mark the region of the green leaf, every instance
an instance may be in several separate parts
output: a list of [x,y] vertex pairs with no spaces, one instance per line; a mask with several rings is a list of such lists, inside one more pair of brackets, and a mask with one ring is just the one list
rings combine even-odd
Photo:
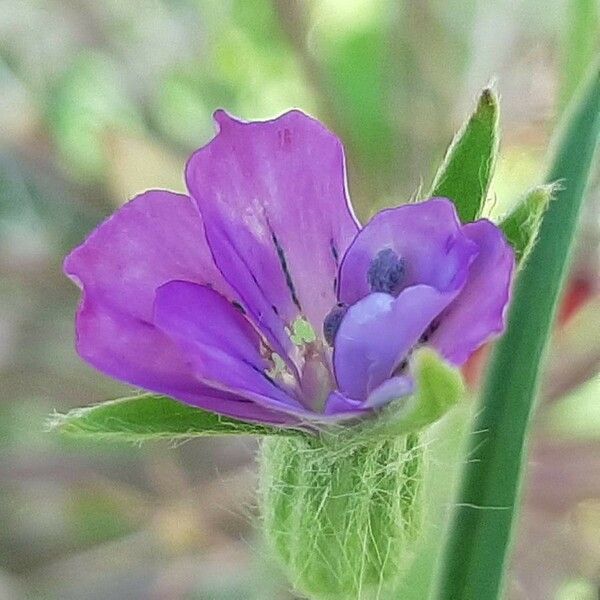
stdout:
[[474,221],[480,216],[494,171],[498,148],[498,132],[499,110],[497,96],[491,89],[487,88],[482,92],[475,111],[457,134],[448,149],[442,165],[437,172],[429,196],[431,197],[440,196],[450,198],[455,204],[460,218],[463,223]]
[[561,189],[547,211],[541,226],[539,239],[518,279],[510,311],[507,331],[496,347],[483,390],[482,405],[472,429],[472,440],[448,545],[437,595],[438,600],[496,600],[502,596],[507,557],[518,510],[526,442],[544,353],[552,327],[588,178],[600,134],[600,70],[596,68],[593,78],[569,111],[546,182],[560,181]]
[[162,395],[144,394],[136,396],[108,401],[92,406],[74,409],[65,414],[56,414],[49,419],[48,426],[50,430],[66,435],[107,440],[121,440],[129,442],[138,442],[161,439],[178,440],[201,436],[238,434],[239,435],[270,435],[274,434],[287,435],[298,434],[296,430],[286,429],[244,422],[193,407]]
[[558,186],[551,184],[539,186],[529,191],[510,214],[500,223],[500,227],[514,250],[518,264],[522,268],[536,242],[543,217],[551,200],[556,194]]
[[411,370],[415,380],[415,393],[410,396],[399,399],[390,403],[386,408],[382,410],[376,421],[365,426],[369,435],[385,436],[390,435],[394,436],[403,435],[420,430],[437,421],[459,402],[464,395],[464,386],[460,371],[446,362],[432,348],[424,347],[417,350],[414,354],[411,361]]

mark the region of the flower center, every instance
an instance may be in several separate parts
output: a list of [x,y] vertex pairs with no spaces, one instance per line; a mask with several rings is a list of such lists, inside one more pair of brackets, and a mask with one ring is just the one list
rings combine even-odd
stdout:
[[[371,292],[386,293],[395,296],[399,293],[404,277],[406,269],[406,261],[390,248],[380,250],[370,264],[366,276]],[[343,303],[338,303],[331,310],[324,319],[323,326],[323,335],[329,346],[333,347],[337,332],[348,309],[347,305]]]
[[331,367],[331,352],[323,342],[317,338],[312,327],[305,317],[299,316],[286,330],[295,347],[292,353],[292,359],[299,368],[294,372],[280,355],[272,351],[265,345],[261,351],[269,366],[265,371],[265,375],[295,398],[305,407],[315,412],[323,412],[328,396],[335,387],[335,382]]
[[372,261],[367,272],[367,280],[372,292],[381,292],[393,295],[397,295],[406,270],[406,264],[404,259],[398,256],[394,250],[387,248],[380,251]]

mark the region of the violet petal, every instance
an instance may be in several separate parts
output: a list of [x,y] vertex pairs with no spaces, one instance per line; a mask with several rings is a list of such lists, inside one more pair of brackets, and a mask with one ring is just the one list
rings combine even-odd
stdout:
[[393,401],[411,394],[414,390],[414,381],[409,375],[402,375],[393,377],[385,381],[370,393],[364,405],[369,408],[378,408],[386,405]]
[[349,308],[336,335],[333,358],[335,373],[339,389],[341,393],[355,400],[365,400],[368,395],[392,375],[432,321],[456,296],[461,287],[442,293],[431,286],[418,285],[403,290],[397,298],[385,293],[372,293]]
[[85,289],[86,296],[96,303],[103,303],[132,316],[151,321],[155,289],[170,280],[179,279],[211,284],[217,290],[230,295],[230,290],[214,263],[205,239],[201,217],[196,207],[189,197],[167,191],[153,190],[141,194],[126,204],[94,230],[82,244],[70,253],[64,263],[65,272],[79,285]]
[[268,364],[259,351],[259,336],[244,316],[225,298],[210,288],[187,282],[174,281],[160,287],[156,294],[154,323],[180,347],[193,371],[202,382],[214,387],[238,394],[270,409],[282,409],[298,414],[309,414],[300,404],[266,374]]
[[352,304],[370,293],[368,275],[371,264],[381,251],[390,248],[403,262],[404,273],[397,292],[414,285],[425,284],[441,291],[456,286],[455,278],[465,275],[465,268],[476,254],[477,248],[462,231],[453,203],[444,198],[435,198],[423,202],[404,205],[378,213],[357,236],[348,249],[341,264],[339,298],[343,303]]
[[440,325],[430,338],[430,343],[448,360],[457,365],[463,364],[475,350],[493,336],[502,332],[505,328],[506,314],[511,292],[512,277],[515,265],[514,252],[497,226],[486,220],[480,220],[463,226],[463,233],[479,247],[479,254],[471,266],[467,283],[461,292],[440,318]]
[[221,110],[214,114],[221,130],[209,144],[195,153],[188,162],[186,173],[187,184],[203,215],[208,241],[219,268],[232,287],[236,289],[253,319],[258,323],[275,350],[289,353],[290,344],[285,330],[301,312],[307,317],[316,331],[320,331],[323,320],[335,302],[334,286],[340,258],[358,230],[347,196],[343,148],[338,139],[318,122],[298,111],[291,111],[272,121],[247,123],[238,121]]
[[147,322],[115,309],[100,304],[85,294],[77,315],[77,332],[76,345],[78,353],[88,362],[103,373],[130,384],[155,392],[164,394],[201,408],[244,420],[278,424],[294,424],[299,420],[284,413],[263,407],[240,396],[229,392],[215,389],[201,382],[187,366],[186,358],[178,347],[163,333]]
[[329,396],[325,405],[323,414],[327,417],[341,417],[344,415],[358,416],[362,413],[367,412],[361,401],[348,398],[343,395],[339,391],[335,390]]

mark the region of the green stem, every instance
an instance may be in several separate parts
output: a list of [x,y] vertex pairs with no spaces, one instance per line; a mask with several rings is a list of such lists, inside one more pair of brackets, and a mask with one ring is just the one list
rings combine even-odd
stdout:
[[472,430],[471,444],[453,524],[450,533],[437,592],[437,600],[496,600],[502,596],[507,556],[510,550],[512,533],[519,501],[529,422],[537,392],[540,369],[564,280],[573,238],[600,130],[600,73],[596,70],[594,78],[568,114],[547,182],[559,181],[563,188],[549,207],[541,227],[539,240],[517,282],[505,335],[496,347],[484,387],[481,408]]

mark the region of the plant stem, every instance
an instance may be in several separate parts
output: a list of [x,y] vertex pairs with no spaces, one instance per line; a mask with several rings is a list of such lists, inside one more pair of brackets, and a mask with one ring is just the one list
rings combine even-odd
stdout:
[[542,223],[539,240],[517,282],[505,335],[496,347],[484,387],[481,407],[472,429],[470,449],[443,563],[437,593],[438,600],[496,600],[502,596],[507,559],[518,509],[529,422],[537,393],[540,369],[564,280],[571,247],[600,130],[600,73],[596,70],[593,79],[576,100],[567,115],[547,182],[559,181],[562,187],[551,204]]

